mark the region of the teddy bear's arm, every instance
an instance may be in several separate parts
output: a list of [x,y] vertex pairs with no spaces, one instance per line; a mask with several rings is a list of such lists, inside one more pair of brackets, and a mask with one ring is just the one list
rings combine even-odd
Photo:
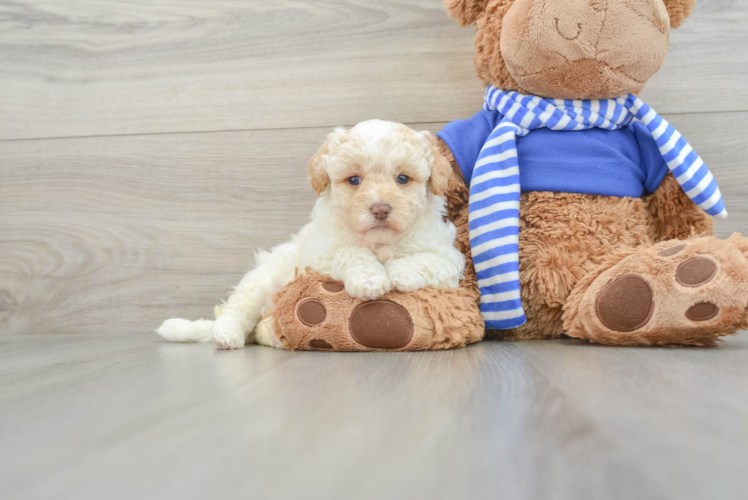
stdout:
[[713,219],[698,207],[687,195],[680,186],[672,173],[668,173],[658,189],[651,195],[646,200],[651,223],[649,237],[655,243],[672,239],[686,239],[694,235],[702,236],[713,235]]

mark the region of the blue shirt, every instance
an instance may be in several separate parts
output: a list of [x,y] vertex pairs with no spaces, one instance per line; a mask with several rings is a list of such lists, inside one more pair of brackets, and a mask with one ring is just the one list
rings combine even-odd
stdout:
[[[532,131],[526,136],[518,138],[517,143],[521,187],[522,191],[549,191],[636,198],[652,193],[657,189],[668,172],[668,168],[649,130],[638,121],[623,129],[612,131],[597,128],[581,131],[555,131],[545,128]],[[451,122],[437,135],[449,146],[469,186],[475,163],[486,140],[502,118],[498,111],[480,111],[470,119]]]

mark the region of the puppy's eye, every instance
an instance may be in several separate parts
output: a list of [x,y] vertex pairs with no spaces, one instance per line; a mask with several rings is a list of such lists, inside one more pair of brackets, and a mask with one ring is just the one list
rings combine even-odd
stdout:
[[406,175],[399,175],[396,180],[398,184],[405,185],[406,183],[407,185],[410,180],[410,178]]
[[362,183],[362,179],[358,176],[352,176],[347,179],[347,182],[352,186],[357,186],[361,184]]

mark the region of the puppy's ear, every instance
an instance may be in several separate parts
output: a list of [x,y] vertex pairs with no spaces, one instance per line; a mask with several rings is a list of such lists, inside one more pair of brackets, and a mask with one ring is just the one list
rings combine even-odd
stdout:
[[465,27],[469,26],[475,23],[478,18],[485,12],[489,0],[445,0],[444,3],[446,7],[449,17],[457,22],[460,26]]
[[695,5],[696,0],[664,0],[670,19],[671,28],[675,29],[681,26],[685,20],[685,19],[689,17]]
[[326,140],[315,155],[310,159],[308,167],[308,180],[313,189],[320,195],[324,192],[329,184],[329,178],[324,165],[324,157],[329,154],[329,147],[328,140]]
[[330,182],[329,176],[327,172],[326,165],[330,154],[335,154],[336,150],[344,143],[349,140],[349,131],[342,127],[338,127],[335,131],[328,135],[326,139],[316,154],[311,158],[308,168],[308,180],[315,191],[320,195],[326,190]]
[[310,159],[308,167],[308,180],[314,190],[320,195],[325,191],[330,182],[328,174],[325,167],[325,163],[332,147],[339,145],[342,141],[346,131],[342,128],[337,128],[334,133],[329,134],[317,153]]
[[431,176],[429,180],[429,188],[432,193],[437,196],[444,196],[448,188],[450,178],[452,174],[452,167],[448,159],[443,156],[439,149],[437,139],[428,132],[422,132],[422,138],[427,142],[430,149],[432,159],[431,164]]

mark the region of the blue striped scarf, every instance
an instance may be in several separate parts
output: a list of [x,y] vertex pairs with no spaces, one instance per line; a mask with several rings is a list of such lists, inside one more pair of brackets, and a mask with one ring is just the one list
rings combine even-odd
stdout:
[[642,122],[652,134],[668,167],[689,197],[710,215],[722,218],[727,216],[723,199],[713,176],[702,160],[685,139],[665,120],[636,96],[630,95],[609,100],[589,101],[554,100],[508,92],[489,86],[486,92],[484,110],[495,110],[504,117],[487,139],[475,164],[470,189],[469,210],[471,251],[481,293],[481,311],[487,328],[504,330],[519,327],[527,321],[521,300],[519,276],[519,241],[520,175],[516,139],[544,126],[552,130],[575,131],[597,128],[615,130],[627,127],[636,119]]

